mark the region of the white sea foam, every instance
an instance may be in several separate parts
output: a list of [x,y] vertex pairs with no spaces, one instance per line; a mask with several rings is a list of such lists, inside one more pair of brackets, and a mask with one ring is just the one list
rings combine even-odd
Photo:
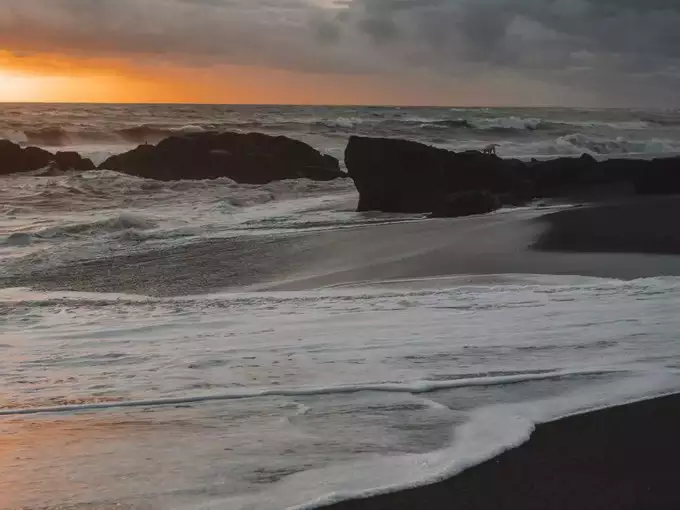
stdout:
[[238,236],[292,230],[337,228],[341,226],[382,221],[383,215],[372,218],[354,212],[356,205],[356,192],[349,178],[324,183],[304,179],[274,182],[263,186],[239,184],[228,178],[199,181],[186,180],[163,182],[131,176],[107,170],[98,170],[52,177],[17,175],[5,178],[0,193],[4,208],[0,220],[0,257],[10,258],[0,272],[15,272],[27,267],[35,269],[69,261],[142,251],[211,237]]
[[[535,157],[544,158],[563,156],[576,156],[587,153],[600,158],[613,157],[633,157],[647,159],[658,157],[667,157],[680,154],[680,141],[671,139],[653,138],[637,140],[620,136],[612,138],[605,136],[594,136],[576,132],[553,139],[526,141],[503,141],[498,144],[499,155],[506,157],[518,157],[524,159]],[[482,148],[484,141],[479,141],[475,147]]]
[[659,140],[655,139],[647,140],[630,140],[623,137],[617,137],[613,139],[609,139],[601,137],[598,138],[579,133],[574,134],[562,137],[557,140],[557,151],[563,145],[574,148],[573,152],[586,152],[603,155],[648,154],[655,155],[680,152],[680,143],[669,140]]
[[158,227],[154,221],[144,217],[131,214],[120,214],[104,220],[48,228],[38,232],[35,236],[42,239],[48,239],[66,236],[90,236],[99,234],[129,230],[148,230]]
[[[0,484],[31,484],[36,489],[22,492],[18,505],[53,505],[75,495],[80,501],[153,502],[168,508],[307,508],[352,496],[367,495],[437,481],[525,440],[535,424],[572,413],[678,390],[677,303],[680,299],[678,278],[654,278],[631,282],[536,275],[471,276],[455,279],[391,282],[303,292],[241,293],[162,299],[133,296],[5,290],[0,293],[0,314],[4,319],[0,339],[4,426],[17,431],[17,441],[31,441],[32,423],[49,423],[70,441],[58,450],[36,449],[30,462],[19,460]],[[72,481],[45,492],[49,479],[38,483],[30,474],[56,461]],[[147,458],[166,466],[162,473],[151,471]]]
[[513,116],[506,117],[482,119],[475,121],[474,125],[482,129],[493,130],[535,130],[539,128],[542,122],[541,119],[535,118],[524,118]]
[[[677,153],[680,140],[680,118],[677,111],[572,109],[365,108],[353,107],[242,107],[206,105],[184,106],[67,106],[36,106],[0,109],[0,136],[24,144],[40,145],[50,150],[76,150],[100,163],[111,154],[127,150],[141,143],[156,143],[167,136],[204,131],[258,131],[273,134],[282,134],[303,140],[324,151],[341,158],[349,135],[401,137],[462,150],[497,143],[503,147],[502,155],[510,157],[537,157],[590,149],[576,145],[570,150],[555,147],[556,140],[579,133],[594,140],[627,141],[613,150],[609,146],[602,154],[643,154],[656,152],[660,155]],[[646,149],[639,146],[650,140],[659,141]],[[552,143],[552,150],[544,150]]]
[[40,407],[18,408],[0,410],[0,416],[59,413],[68,413],[79,411],[103,410],[121,408],[167,406],[171,405],[268,397],[296,397],[351,394],[363,392],[422,394],[442,390],[480,386],[489,386],[515,384],[533,381],[539,381],[591,375],[600,376],[619,372],[614,370],[594,370],[545,372],[533,374],[529,373],[505,376],[474,377],[443,381],[416,381],[408,383],[376,383],[352,384],[336,386],[280,389],[266,389],[254,391],[236,391],[228,393],[176,398],[121,401]]
[[[606,389],[611,393],[600,394],[598,402],[585,396],[572,394],[546,401],[536,401],[527,403],[489,406],[470,413],[469,420],[455,430],[455,440],[447,447],[437,451],[424,454],[382,458],[363,465],[346,465],[304,474],[285,481],[276,495],[286,499],[276,501],[285,505],[288,510],[310,510],[350,499],[367,498],[398,490],[404,490],[438,482],[456,475],[468,468],[479,464],[523,443],[528,440],[536,425],[589,410],[601,409],[665,394],[660,388],[673,388],[674,384],[670,377],[656,377],[642,382],[637,380],[632,384],[624,383],[624,389],[611,387]],[[318,497],[319,492],[333,491],[336,480],[343,480],[332,493]],[[270,504],[257,507],[274,510],[275,506]],[[200,508],[218,508],[213,502]],[[248,503],[240,502],[239,508],[247,508]],[[352,490],[347,490],[348,477],[351,481]],[[307,500],[302,504],[293,503],[297,500]]]

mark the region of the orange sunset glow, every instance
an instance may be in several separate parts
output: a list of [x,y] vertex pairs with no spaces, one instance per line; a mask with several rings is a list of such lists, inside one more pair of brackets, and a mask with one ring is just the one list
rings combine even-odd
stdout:
[[[10,53],[0,51],[0,102],[143,103],[288,104],[397,104],[468,103],[466,96],[475,98],[470,104],[476,101],[491,102],[499,95],[485,94],[474,84],[459,83],[453,86],[422,77],[414,78],[408,75],[384,77],[364,74],[304,73],[254,66],[217,65],[191,68],[173,65],[152,64],[140,65],[117,59],[79,59],[56,55],[36,55],[29,57],[17,57]],[[413,90],[418,90],[418,96],[413,96]]]
[[183,95],[181,90],[168,84],[129,77],[123,75],[61,76],[57,75],[25,74],[8,71],[0,71],[0,101],[7,102],[76,102],[91,103],[108,102],[116,103],[139,102],[172,102],[182,99]]
[[[635,23],[625,28],[615,10],[588,8],[593,2],[549,2],[545,13],[526,0],[408,2],[361,0],[125,0],[98,1],[66,0],[0,0],[0,102],[81,102],[364,105],[535,106],[646,106],[675,107],[679,105],[677,52],[673,50],[677,23],[661,9],[625,19]],[[603,27],[617,27],[609,34],[587,17],[590,11],[597,12]]]
[[173,80],[167,77],[153,78],[118,62],[98,62],[73,60],[52,56],[24,58],[16,58],[7,53],[0,53],[0,101],[6,102],[172,102],[191,97],[192,88],[180,80]]

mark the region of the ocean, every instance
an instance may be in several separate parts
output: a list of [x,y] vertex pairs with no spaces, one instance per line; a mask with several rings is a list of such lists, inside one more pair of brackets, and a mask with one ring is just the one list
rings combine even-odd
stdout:
[[[569,415],[680,390],[680,317],[680,277],[666,276],[631,280],[550,274],[516,274],[425,276],[415,262],[448,244],[466,241],[427,235],[429,222],[420,216],[356,212],[357,194],[350,178],[324,183],[301,180],[259,186],[238,184],[230,180],[158,182],[103,170],[59,175],[20,174],[0,178],[0,509],[299,509],[441,480],[527,440],[536,424]],[[151,105],[24,105],[0,104],[0,137],[53,150],[75,150],[98,162],[143,142],[154,143],[174,133],[226,130],[288,135],[341,159],[349,135],[400,137],[458,150],[498,144],[499,156],[527,159],[591,153],[598,158],[680,155],[680,111],[541,109],[496,109]],[[387,279],[376,268],[378,262],[412,269],[413,278]],[[492,221],[540,214],[536,209],[497,212]],[[393,229],[404,238],[393,249],[382,248]],[[342,233],[345,252],[322,245]],[[332,273],[327,285],[311,285]]]
[[680,153],[680,111],[546,108],[434,108],[275,106],[169,105],[139,105],[5,104],[0,106],[0,137],[21,143],[78,150],[101,162],[107,153],[118,152],[144,142],[153,143],[175,133],[222,130],[231,131],[255,131],[298,138],[341,159],[347,138],[352,134],[379,137],[402,137],[455,150],[476,149],[496,142],[501,156],[523,158],[581,154],[654,156]]

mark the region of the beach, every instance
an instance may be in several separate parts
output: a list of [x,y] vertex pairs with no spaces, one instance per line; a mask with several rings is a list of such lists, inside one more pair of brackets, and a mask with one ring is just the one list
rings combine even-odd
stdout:
[[[673,508],[678,506],[667,481],[677,478],[672,461],[677,454],[677,396],[680,352],[680,236],[672,221],[680,211],[680,199],[673,196],[636,196],[626,183],[595,187],[595,194],[551,197],[549,185],[536,201],[506,200],[502,209],[480,216],[428,219],[426,213],[359,211],[357,182],[338,173],[334,162],[313,151],[342,157],[349,136],[402,137],[457,151],[497,143],[500,157],[527,159],[592,154],[579,162],[590,165],[609,156],[637,159],[636,169],[655,156],[672,158],[680,131],[674,125],[653,124],[639,112],[446,109],[248,107],[226,108],[146,106],[18,106],[7,111],[44,151],[34,153],[45,159],[55,150],[74,150],[98,164],[140,144],[183,132],[187,114],[204,130],[256,130],[306,141],[310,167],[299,161],[268,184],[239,182],[231,172],[213,180],[191,179],[193,155],[157,160],[150,175],[134,159],[113,169],[36,168],[2,177],[0,229],[0,503],[1,509],[260,510],[305,509],[335,505],[365,508]],[[213,172],[237,153],[219,149],[203,170]],[[163,177],[163,170],[176,159],[189,164],[174,169],[183,173]],[[43,132],[47,110],[61,131]],[[271,145],[262,164],[279,161]],[[404,193],[421,181],[402,179]]]
[[[210,240],[152,252],[67,264],[1,281],[4,287],[31,287],[5,303],[31,321],[37,309],[54,330],[55,340],[76,335],[75,352],[54,365],[75,375],[50,389],[48,400],[20,400],[7,409],[5,429],[36,461],[11,467],[30,485],[27,467],[62,462],[84,489],[63,483],[55,493],[11,493],[8,505],[72,500],[69,490],[97,509],[116,503],[135,510],[157,500],[171,508],[208,487],[219,508],[294,508],[313,501],[339,509],[493,508],[524,509],[676,509],[680,501],[677,493],[680,411],[678,396],[669,396],[555,420],[563,415],[674,391],[677,386],[673,298],[680,269],[678,235],[669,219],[680,207],[679,198],[652,198],[611,204],[521,209],[462,219],[419,220],[281,235]],[[96,494],[89,490],[104,483],[72,462],[99,465],[103,437],[125,469],[148,481],[162,475],[148,471],[148,459],[172,459],[173,476],[144,498],[132,484],[116,482]],[[35,449],[20,430],[39,426],[43,412],[60,412],[46,421],[73,445],[55,450]],[[225,419],[223,412],[250,415],[270,398],[276,407],[239,424],[227,436],[209,428]],[[457,435],[479,410],[500,405],[499,411],[470,425],[483,435],[465,440]],[[89,363],[115,363],[106,387],[89,373]],[[42,345],[47,339],[18,322],[15,337]],[[138,434],[157,433],[137,459]],[[266,479],[264,493],[249,493],[253,477]],[[187,479],[183,457],[203,466]],[[232,454],[224,457],[202,448],[207,441]],[[46,353],[39,348],[26,361],[43,365]],[[187,342],[183,324],[189,324],[200,343]],[[215,486],[215,475],[229,470],[228,484]],[[339,429],[344,460],[336,463]],[[182,442],[198,445],[188,458]],[[274,430],[276,439],[252,449]],[[458,448],[472,445],[474,453],[461,456]],[[63,393],[93,395],[72,401]],[[73,448],[90,450],[83,462]],[[168,447],[165,433],[182,440]],[[89,360],[81,372],[71,360]],[[615,217],[627,218],[626,227],[616,227]],[[107,327],[91,331],[91,318]],[[147,366],[140,382],[139,359]],[[124,379],[136,381],[125,390]]]
[[425,487],[362,500],[350,501],[327,507],[334,510],[451,509],[466,509],[561,510],[614,508],[624,510],[659,509],[677,509],[680,505],[680,495],[677,490],[680,469],[677,460],[680,449],[677,432],[680,421],[680,395],[674,395],[583,414],[539,425],[528,442],[489,461],[470,469],[451,479]]
[[673,197],[631,199],[613,204],[597,204],[563,208],[529,208],[467,218],[419,220],[282,235],[217,239],[158,251],[150,250],[138,255],[117,256],[33,271],[19,277],[0,278],[0,286],[28,286],[45,290],[67,290],[169,296],[197,294],[228,289],[265,290],[305,290],[341,285],[464,275],[539,274],[628,279],[680,274],[680,235],[670,219],[680,213],[680,199]]
[[550,0],[0,0],[0,510],[680,510],[680,228],[680,1]]

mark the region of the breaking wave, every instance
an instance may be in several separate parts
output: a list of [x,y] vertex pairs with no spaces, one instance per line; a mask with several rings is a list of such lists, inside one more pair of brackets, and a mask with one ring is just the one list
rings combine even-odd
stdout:
[[49,147],[59,147],[88,144],[130,144],[155,143],[167,137],[179,134],[199,132],[216,129],[216,126],[185,125],[174,127],[167,127],[148,125],[140,125],[131,127],[109,130],[98,128],[94,126],[84,126],[52,127],[33,130],[6,130],[0,131],[0,137],[22,144]]
[[353,133],[369,135],[403,135],[407,133],[421,133],[436,132],[447,133],[454,137],[462,137],[464,133],[513,136],[530,134],[536,132],[554,132],[566,134],[585,129],[629,130],[642,130],[655,126],[680,126],[680,119],[673,117],[648,117],[636,120],[617,122],[609,122],[594,120],[574,121],[532,118],[516,116],[486,117],[454,117],[448,118],[406,115],[402,117],[358,116],[272,118],[268,120],[248,119],[219,122],[198,122],[183,124],[149,123],[110,128],[95,124],[81,124],[50,126],[31,129],[5,128],[0,127],[0,137],[22,144],[49,147],[58,147],[99,144],[116,145],[130,145],[146,143],[157,143],[167,137],[188,133],[238,131],[258,131],[272,133],[343,135]]
[[1,245],[18,247],[30,245],[37,241],[56,240],[66,238],[86,238],[109,234],[118,234],[123,232],[152,230],[158,227],[157,222],[141,216],[129,213],[123,213],[110,217],[86,222],[67,224],[45,228],[34,232],[13,232],[2,241]]
[[676,111],[672,111],[670,112],[666,112],[642,113],[640,116],[643,121],[648,125],[666,127],[676,127],[680,126],[680,112]]
[[36,237],[45,239],[69,236],[94,235],[104,233],[108,233],[134,229],[137,230],[149,230],[157,227],[157,223],[147,218],[128,213],[122,213],[109,218],[90,222],[79,223],[46,229],[37,233]]
[[176,242],[197,236],[227,235],[244,235],[250,231],[291,229],[313,229],[337,227],[363,222],[367,219],[353,217],[355,191],[352,181],[346,178],[323,183],[306,179],[279,181],[264,185],[239,184],[230,179],[157,181],[106,170],[97,170],[54,177],[19,176],[9,180],[3,194],[4,206],[1,210],[4,231],[0,238],[0,247],[5,251],[14,249],[21,255],[27,246],[37,250],[49,244],[51,254],[56,245],[86,244],[99,252],[133,246],[141,247],[144,242]]
[[[635,139],[621,136],[617,137],[593,136],[578,132],[562,135],[557,137],[544,140],[519,141],[505,140],[497,144],[499,152],[505,157],[516,157],[521,159],[558,157],[563,156],[578,156],[586,153],[600,158],[613,157],[634,157],[644,159],[650,159],[656,157],[668,157],[680,154],[680,140],[654,138],[646,139]],[[482,147],[478,143],[475,147]],[[459,149],[469,148],[464,146]]]
[[565,148],[570,152],[580,153],[585,151],[597,155],[602,155],[647,154],[654,155],[668,153],[680,152],[680,142],[675,142],[671,140],[661,140],[657,139],[643,140],[632,140],[622,137],[618,137],[611,139],[600,137],[594,137],[581,133],[575,133],[570,135],[562,136],[556,140],[555,145],[557,152]]
[[6,202],[3,215],[19,215],[32,212],[37,205],[51,205],[58,209],[61,205],[68,205],[71,211],[80,207],[102,206],[113,202],[142,201],[146,199],[157,201],[185,198],[195,194],[201,203],[227,202],[236,207],[261,204],[281,199],[299,198],[309,195],[354,191],[353,182],[348,178],[326,182],[301,179],[276,181],[263,185],[240,184],[226,177],[208,180],[191,180],[159,181],[107,170],[96,170],[54,177],[18,176],[14,181],[8,181],[3,198]]

